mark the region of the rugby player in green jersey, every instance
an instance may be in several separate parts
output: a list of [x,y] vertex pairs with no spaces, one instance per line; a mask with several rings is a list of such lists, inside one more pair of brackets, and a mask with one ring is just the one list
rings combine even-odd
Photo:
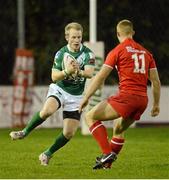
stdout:
[[23,130],[19,131],[14,131],[10,133],[11,138],[12,140],[21,139],[25,138],[29,133],[39,125],[43,123],[46,119],[57,111],[61,106],[63,110],[63,132],[59,135],[51,146],[38,157],[42,165],[48,165],[49,161],[52,156],[52,154],[65,145],[74,135],[76,131],[79,126],[81,114],[78,111],[78,110],[84,89],[86,80],[86,78],[90,78],[93,76],[95,61],[95,57],[92,51],[88,48],[82,44],[83,27],[79,23],[73,22],[66,25],[65,30],[65,38],[68,44],[55,53],[51,76],[54,83],[50,84],[46,100],[41,110],[34,115]]

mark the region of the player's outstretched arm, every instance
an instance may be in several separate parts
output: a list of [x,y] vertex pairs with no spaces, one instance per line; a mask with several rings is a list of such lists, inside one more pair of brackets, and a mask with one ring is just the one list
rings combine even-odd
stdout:
[[153,106],[151,112],[151,116],[157,116],[159,114],[160,110],[160,97],[161,89],[161,85],[157,69],[151,69],[149,73],[149,80],[151,81],[151,85],[153,97]]
[[81,112],[87,104],[89,99],[95,92],[99,87],[103,85],[105,80],[110,73],[112,69],[109,67],[103,65],[101,69],[93,78],[85,91],[85,93],[80,105],[79,110],[79,112]]

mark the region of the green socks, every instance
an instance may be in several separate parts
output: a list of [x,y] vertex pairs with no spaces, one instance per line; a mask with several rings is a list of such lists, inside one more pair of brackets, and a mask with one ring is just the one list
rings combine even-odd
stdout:
[[35,128],[39,125],[45,121],[40,117],[39,113],[40,114],[39,112],[35,113],[34,115],[30,121],[30,123],[29,121],[27,125],[23,130],[23,132],[25,133],[25,137],[26,136]]
[[[56,151],[65,145],[65,144],[70,140],[66,138],[63,134],[62,132],[56,139],[53,145],[48,149],[44,152],[47,156],[50,156]],[[40,116],[38,111],[37,113],[35,113],[31,120],[30,119],[30,123],[29,121],[27,125],[23,130],[23,131],[26,137],[33,129],[34,129],[39,125],[43,123],[44,121]]]
[[63,134],[62,132],[57,138],[52,146],[44,152],[47,156],[50,156],[55,152],[66,144],[66,143],[70,140],[66,138]]

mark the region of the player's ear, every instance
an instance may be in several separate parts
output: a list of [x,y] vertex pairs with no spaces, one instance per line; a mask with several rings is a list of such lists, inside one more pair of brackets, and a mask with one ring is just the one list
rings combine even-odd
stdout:
[[135,35],[135,31],[133,29],[132,35],[134,36]]
[[67,42],[68,40],[68,36],[70,35],[66,34],[65,33],[65,38]]
[[117,37],[120,37],[120,33],[118,31],[117,33]]

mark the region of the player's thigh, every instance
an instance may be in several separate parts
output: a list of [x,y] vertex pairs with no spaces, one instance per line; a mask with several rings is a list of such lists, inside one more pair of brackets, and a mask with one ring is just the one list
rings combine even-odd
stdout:
[[43,115],[44,116],[53,114],[59,107],[60,105],[58,101],[55,97],[51,97],[47,98],[47,99],[44,104],[41,111],[41,115]]
[[106,101],[103,101],[98,104],[94,107],[88,112],[86,114],[86,119],[101,120],[101,121],[112,120],[118,118],[120,116],[109,103],[105,100]]

